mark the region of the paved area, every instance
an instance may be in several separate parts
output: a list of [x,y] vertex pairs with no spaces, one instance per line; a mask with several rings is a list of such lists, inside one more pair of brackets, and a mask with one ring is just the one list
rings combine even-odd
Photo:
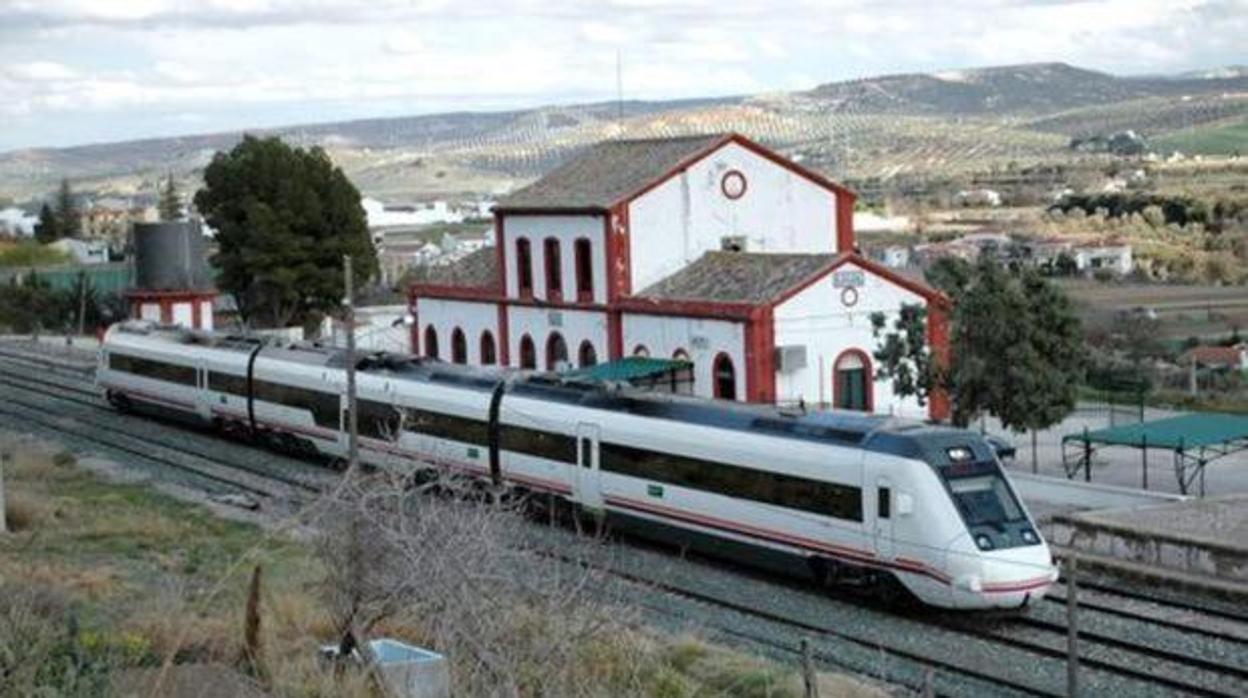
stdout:
[[[1038,474],[1065,478],[1062,462],[1061,439],[1063,435],[1080,433],[1086,428],[1092,430],[1138,421],[1138,413],[1129,417],[1122,408],[1112,417],[1107,405],[1081,404],[1077,411],[1056,427],[1037,433]],[[1097,450],[1093,457],[1092,482],[1139,488],[1143,486],[1143,459],[1140,449],[1122,447],[1108,447]],[[1248,450],[1219,459],[1207,466],[1205,478],[1206,494],[1210,496],[1248,492]],[[1173,493],[1179,493],[1172,452],[1161,449],[1148,449],[1148,486],[1150,490]],[[1007,469],[1022,472],[1032,472],[1031,434],[1015,434],[1003,429],[995,419],[988,418],[982,425],[988,433],[1004,436],[1018,448],[1018,456],[1012,461],[1006,460]],[[1153,408],[1145,408],[1145,421],[1184,414],[1176,411]],[[978,422],[971,427],[982,428]]]
[[1213,543],[1238,549],[1248,552],[1248,495],[1233,495],[1223,497],[1186,501],[1124,510],[1102,511],[1083,517],[1092,520],[1126,527],[1144,533],[1163,535],[1206,543]]

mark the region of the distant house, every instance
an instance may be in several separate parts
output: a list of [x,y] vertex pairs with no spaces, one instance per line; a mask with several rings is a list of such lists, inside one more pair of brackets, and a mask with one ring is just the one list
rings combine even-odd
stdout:
[[16,236],[29,236],[34,234],[34,229],[39,217],[27,213],[19,207],[0,208],[0,234],[5,233]]
[[88,240],[69,238],[63,238],[47,245],[48,247],[70,255],[78,264],[93,264],[104,263],[108,261],[108,246],[106,242],[101,240]]
[[1198,346],[1187,351],[1180,358],[1180,365],[1189,365],[1194,361],[1198,366],[1215,369],[1234,370],[1248,372],[1248,344],[1241,343],[1233,346]]
[[1130,274],[1134,267],[1132,248],[1128,245],[1107,245],[1091,244],[1076,246],[1073,250],[1076,267],[1080,272],[1091,273],[1102,269],[1106,269],[1120,276]]
[[904,246],[894,245],[873,250],[869,252],[869,257],[887,267],[896,269],[908,266],[911,262],[911,257],[910,248]]
[[1002,205],[1002,197],[1000,193],[994,190],[988,189],[975,189],[971,190],[963,190],[956,193],[953,198],[954,205],[963,206],[998,207]]
[[943,258],[955,258],[967,261],[974,261],[979,257],[980,247],[955,240],[950,242],[925,244],[916,246],[913,252],[914,259],[922,266],[927,266]]

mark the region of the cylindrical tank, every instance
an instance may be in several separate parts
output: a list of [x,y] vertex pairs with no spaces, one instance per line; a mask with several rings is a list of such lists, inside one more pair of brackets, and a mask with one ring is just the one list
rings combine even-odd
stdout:
[[205,243],[199,224],[194,221],[171,221],[154,223],[135,223],[133,227],[133,242],[136,288],[147,290],[192,290],[209,289],[213,286],[208,269]]

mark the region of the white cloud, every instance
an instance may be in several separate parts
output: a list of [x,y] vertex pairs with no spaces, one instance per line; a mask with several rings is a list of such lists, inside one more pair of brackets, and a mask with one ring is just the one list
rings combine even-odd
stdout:
[[4,67],[4,71],[11,79],[26,82],[55,81],[71,80],[77,77],[77,73],[69,67],[57,62],[45,61],[33,61],[35,62],[19,63]]

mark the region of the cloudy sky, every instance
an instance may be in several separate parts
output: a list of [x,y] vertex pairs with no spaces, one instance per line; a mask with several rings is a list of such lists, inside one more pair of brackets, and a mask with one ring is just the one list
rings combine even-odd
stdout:
[[928,71],[1032,61],[1060,61],[1121,74],[1182,71],[1248,62],[1248,0],[988,0],[973,2],[914,0],[849,1],[655,0],[518,0],[366,0],[0,0],[0,151],[33,146],[62,145],[340,119],[614,99],[616,54],[622,55],[624,96],[631,98],[706,96],[807,88],[826,81],[905,71]]

